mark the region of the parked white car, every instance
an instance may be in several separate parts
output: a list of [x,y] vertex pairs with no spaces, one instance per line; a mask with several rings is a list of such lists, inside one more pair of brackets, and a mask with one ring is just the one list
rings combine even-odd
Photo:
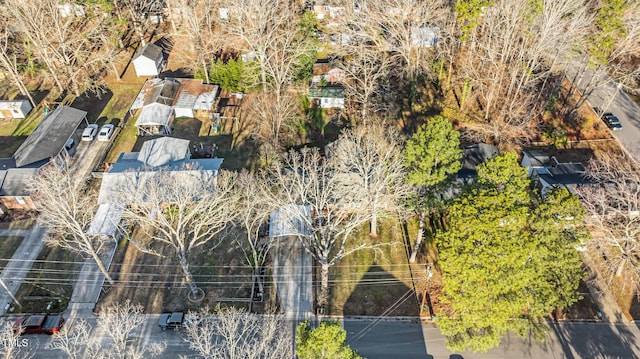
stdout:
[[98,135],[98,141],[108,141],[112,135],[114,131],[114,125],[112,124],[106,124],[101,127],[101,128]]
[[84,130],[82,134],[81,139],[83,141],[92,141],[95,137],[97,133],[99,128],[97,124],[89,124]]

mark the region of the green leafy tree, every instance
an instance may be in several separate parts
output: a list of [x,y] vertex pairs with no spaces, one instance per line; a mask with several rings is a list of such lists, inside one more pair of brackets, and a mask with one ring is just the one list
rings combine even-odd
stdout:
[[451,122],[441,116],[437,116],[421,127],[412,137],[407,143],[404,153],[404,159],[405,165],[409,170],[407,181],[419,187],[433,188],[445,182],[449,177],[458,172],[461,167],[462,150],[460,149],[459,132],[453,130]]
[[485,8],[494,4],[494,0],[458,0],[455,5],[454,10],[457,16],[457,21],[461,26],[462,33],[461,38],[462,41],[466,41],[471,34],[476,28],[479,25],[481,16]]
[[241,58],[235,59],[231,58],[225,63],[222,59],[218,59],[210,65],[210,78],[212,82],[218,84],[223,88],[231,91],[240,92],[246,92],[251,88],[251,84],[256,82],[257,72],[253,66],[244,63]]
[[575,247],[581,243],[586,233],[582,224],[583,210],[575,197],[563,189],[553,189],[543,197],[531,186],[525,169],[519,166],[516,153],[507,153],[490,160],[478,167],[478,180],[475,186],[453,203],[448,210],[448,229],[436,236],[439,253],[438,262],[443,272],[444,290],[443,301],[452,308],[439,319],[442,333],[447,337],[447,346],[452,350],[485,351],[498,345],[502,336],[509,330],[523,336],[532,330],[534,334],[543,334],[544,317],[555,308],[568,306],[578,300],[577,287],[582,276],[580,257]]
[[363,358],[357,352],[350,348],[346,343],[346,332],[337,321],[323,322],[315,329],[310,327],[308,321],[300,323],[296,329],[296,353],[299,359],[356,359]]
[[313,65],[317,60],[317,53],[316,48],[318,48],[317,33],[318,25],[315,13],[311,11],[306,11],[300,18],[298,25],[298,31],[296,34],[296,38],[301,42],[307,42],[313,45],[308,47],[298,58],[296,58],[292,65],[293,67],[292,75],[294,83],[302,83],[309,80],[313,75]]
[[408,168],[407,183],[415,185],[418,189],[414,198],[410,199],[410,204],[419,214],[419,227],[417,239],[410,257],[410,261],[414,262],[422,242],[426,213],[426,209],[429,205],[433,206],[435,190],[444,186],[453,175],[459,171],[462,165],[461,161],[463,152],[460,148],[459,132],[453,130],[451,122],[443,116],[437,116],[421,127],[407,143],[404,153],[404,164]]
[[606,65],[616,45],[616,41],[626,35],[623,19],[625,12],[629,6],[629,2],[625,0],[603,0],[602,5],[596,12],[595,20],[598,30],[594,34],[590,42],[590,53],[591,61],[597,64]]

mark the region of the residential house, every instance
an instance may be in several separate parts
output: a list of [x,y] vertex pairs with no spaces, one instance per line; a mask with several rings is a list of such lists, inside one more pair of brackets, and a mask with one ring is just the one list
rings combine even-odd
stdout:
[[333,67],[327,62],[322,62],[318,61],[313,65],[313,69],[312,86],[318,86],[322,82],[329,86],[335,86],[344,83],[345,79],[345,71],[337,67]]
[[463,155],[461,168],[456,175],[456,177],[451,186],[444,191],[441,195],[441,199],[452,199],[459,195],[463,187],[473,184],[477,176],[477,166],[499,154],[498,147],[484,143],[480,143],[472,145],[463,148]]
[[144,142],[140,152],[133,152],[121,153],[116,162],[112,164],[104,174],[98,197],[99,208],[88,232],[92,235],[100,235],[113,236],[122,213],[122,206],[129,204],[121,201],[118,194],[120,189],[124,186],[142,186],[149,181],[145,178],[152,178],[159,175],[163,171],[170,171],[172,175],[182,178],[186,181],[190,181],[196,178],[215,178],[224,159],[219,158],[192,159],[188,140],[168,137],[163,137]]
[[22,119],[26,118],[29,113],[32,109],[31,103],[27,100],[2,100],[0,103],[0,118],[5,119],[10,119],[17,118]]
[[309,89],[309,99],[312,100],[312,104],[320,108],[326,109],[333,108],[344,108],[345,98],[345,89],[342,87],[313,87]]
[[133,59],[132,61],[135,69],[137,77],[150,76],[157,76],[162,72],[166,63],[164,59],[163,51],[161,47],[151,43],[144,45]]
[[198,117],[209,118],[210,113],[214,111],[217,105],[219,87],[215,85],[203,84],[202,80],[167,78],[163,79],[155,78],[146,81],[133,103],[129,111],[132,114],[141,109],[135,124],[138,130],[138,135],[171,135],[174,117]]
[[573,193],[578,186],[584,185],[590,183],[584,176],[585,168],[581,163],[562,163],[554,156],[550,156],[546,153],[541,151],[523,151],[523,158],[520,165],[528,169],[528,176],[540,185],[542,193],[546,193],[549,189],[555,186],[563,187]]
[[50,163],[51,159],[58,158],[62,159],[71,155],[70,151],[78,139],[77,130],[83,122],[88,125],[85,111],[80,110],[66,106],[59,106],[46,116],[16,151],[11,158],[0,159],[0,203],[4,209],[35,209],[27,185],[28,181],[35,177],[40,169]]

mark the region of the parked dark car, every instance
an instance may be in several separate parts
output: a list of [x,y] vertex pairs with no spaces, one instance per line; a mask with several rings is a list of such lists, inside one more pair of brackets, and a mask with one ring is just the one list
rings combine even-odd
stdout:
[[32,315],[28,316],[23,316],[16,319],[13,326],[14,333],[27,334],[47,334],[51,335],[59,332],[63,326],[65,321],[63,317],[59,316],[43,315]]
[[605,113],[601,116],[607,125],[611,130],[621,130],[622,126],[619,120],[616,116],[611,113]]
[[160,317],[159,321],[159,325],[162,330],[172,329],[177,330],[183,327],[184,323],[184,317],[185,317],[183,312],[174,312],[172,313],[163,313]]

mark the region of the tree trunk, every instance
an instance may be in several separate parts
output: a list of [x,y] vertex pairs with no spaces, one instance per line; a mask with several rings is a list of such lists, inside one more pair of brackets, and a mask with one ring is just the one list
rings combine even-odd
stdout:
[[117,66],[115,62],[114,62],[110,65],[112,65],[113,71],[117,81],[121,81],[121,77],[118,71]]
[[410,258],[410,263],[415,263],[418,250],[423,240],[424,227],[425,221],[425,211],[423,210],[420,214],[419,223],[419,227],[416,242],[412,251]]
[[320,292],[318,298],[318,306],[326,309],[328,303],[329,291],[329,267],[328,260],[325,258],[320,261],[321,273],[321,285]]
[[379,236],[378,235],[377,230],[377,215],[376,213],[372,213],[372,217],[370,223],[370,236],[375,237]]
[[187,282],[190,288],[191,292],[195,299],[198,295],[198,288],[194,281],[187,262],[186,255],[182,250],[178,254],[179,258],[179,262],[182,268],[185,279]]
[[6,54],[0,54],[0,59],[4,68],[8,71],[12,78],[14,84],[18,87],[21,94],[27,97],[33,108],[36,104],[25,85],[22,79],[16,69],[12,66],[12,62],[8,59]]
[[205,58],[203,57],[201,61],[202,61],[203,70],[204,70],[205,79],[207,84],[210,83],[209,74]]
[[110,275],[99,257],[96,252],[92,250],[91,252],[90,250],[90,254],[94,260],[105,277],[105,278],[110,285],[114,285],[114,281]]
[[622,276],[625,265],[625,261],[621,261],[617,268],[615,276],[617,277],[621,277]]

